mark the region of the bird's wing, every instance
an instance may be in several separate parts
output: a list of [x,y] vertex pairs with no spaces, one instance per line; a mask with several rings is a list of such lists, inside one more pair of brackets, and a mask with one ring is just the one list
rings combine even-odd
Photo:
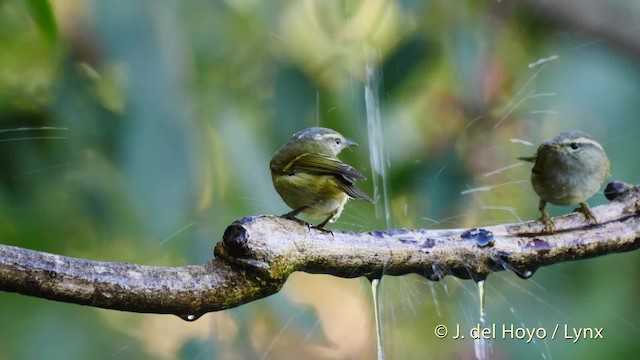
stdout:
[[363,199],[373,203],[373,201],[370,197],[351,182],[345,181],[339,181],[339,185],[340,189],[352,198],[357,199]]
[[301,172],[313,174],[330,175],[348,177],[354,180],[357,179],[365,180],[366,178],[358,171],[349,165],[344,163],[338,159],[321,154],[315,153],[305,153],[296,157],[285,166],[283,170],[286,173],[292,173]]
[[315,153],[305,153],[296,157],[283,168],[284,173],[296,173],[301,172],[313,174],[334,176],[338,180],[337,183],[341,190],[353,198],[361,198],[372,202],[371,198],[361,190],[354,185],[357,179],[363,180],[367,179],[361,173],[349,165],[344,163],[338,159],[321,154]]

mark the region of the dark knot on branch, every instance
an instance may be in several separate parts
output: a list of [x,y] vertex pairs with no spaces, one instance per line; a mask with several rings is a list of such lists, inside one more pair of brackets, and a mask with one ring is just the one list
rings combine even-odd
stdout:
[[228,250],[230,254],[236,257],[243,257],[249,255],[249,249],[247,245],[249,236],[247,229],[238,223],[235,223],[229,226],[228,226],[224,233],[222,241],[224,247]]

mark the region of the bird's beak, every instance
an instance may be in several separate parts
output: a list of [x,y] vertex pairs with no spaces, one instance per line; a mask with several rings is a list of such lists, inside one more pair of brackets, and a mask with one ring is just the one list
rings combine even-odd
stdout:
[[561,146],[557,143],[552,141],[547,141],[542,143],[542,146],[544,146],[556,149],[560,147]]
[[350,139],[346,138],[345,137],[344,143],[345,148],[353,146],[358,146],[358,144],[354,141]]

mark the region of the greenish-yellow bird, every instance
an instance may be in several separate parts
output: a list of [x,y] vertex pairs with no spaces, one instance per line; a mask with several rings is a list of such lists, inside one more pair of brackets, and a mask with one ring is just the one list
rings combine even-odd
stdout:
[[336,221],[342,213],[345,204],[350,198],[366,200],[372,202],[371,198],[354,184],[356,180],[365,180],[364,176],[354,168],[338,159],[337,155],[344,149],[357,144],[334,130],[320,127],[313,127],[299,131],[275,153],[270,162],[270,168],[274,187],[286,204],[294,210],[282,216],[296,221],[296,215],[304,213],[314,216],[326,216],[325,220],[315,227],[322,230],[327,223]]
[[556,229],[546,210],[547,202],[557,205],[568,205],[577,204],[581,206],[574,210],[584,214],[588,222],[598,223],[586,201],[598,191],[604,181],[610,174],[611,170],[609,160],[602,146],[588,134],[580,131],[567,131],[559,134],[551,141],[542,143],[534,156],[518,158],[534,163],[531,175],[531,180],[534,190],[540,198],[539,209],[542,215],[540,219],[545,224],[544,231],[552,232]]

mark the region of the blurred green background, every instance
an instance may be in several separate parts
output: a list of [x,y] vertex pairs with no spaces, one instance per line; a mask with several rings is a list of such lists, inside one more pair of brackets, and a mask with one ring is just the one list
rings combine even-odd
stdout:
[[[391,227],[440,228],[483,226],[538,218],[537,199],[529,183],[530,165],[517,163],[516,157],[534,154],[535,145],[568,128],[586,130],[603,144],[613,164],[612,179],[640,185],[640,120],[640,6],[634,1],[526,1],[281,1],[233,0],[152,1],[2,0],[0,6],[0,237],[1,243],[87,259],[169,266],[204,263],[212,257],[212,247],[232,220],[251,214],[279,214],[289,211],[272,187],[268,166],[269,157],[298,129],[319,125],[334,128],[361,144],[340,157],[370,178],[358,186],[377,197],[377,205],[352,201],[332,229],[362,231]],[[193,324],[169,315],[129,314],[0,292],[0,359],[375,359],[375,334],[368,281],[296,273],[279,294],[235,309],[205,315]],[[541,268],[529,281],[503,271],[487,279],[487,323],[553,330],[554,325],[603,328],[604,340],[494,340],[489,344],[492,359],[630,358],[639,352],[640,251]],[[474,359],[473,340],[436,339],[434,329],[439,323],[468,330],[478,322],[478,297],[475,283],[451,278],[435,283],[416,275],[382,278],[381,305],[387,359]],[[364,90],[367,64],[378,82],[383,142],[370,143]],[[388,175],[383,179],[372,172],[371,154],[380,152]],[[551,206],[552,216],[567,213],[573,208]],[[589,201],[592,206],[607,202],[601,193]],[[373,179],[386,184],[387,194],[373,187]]]

